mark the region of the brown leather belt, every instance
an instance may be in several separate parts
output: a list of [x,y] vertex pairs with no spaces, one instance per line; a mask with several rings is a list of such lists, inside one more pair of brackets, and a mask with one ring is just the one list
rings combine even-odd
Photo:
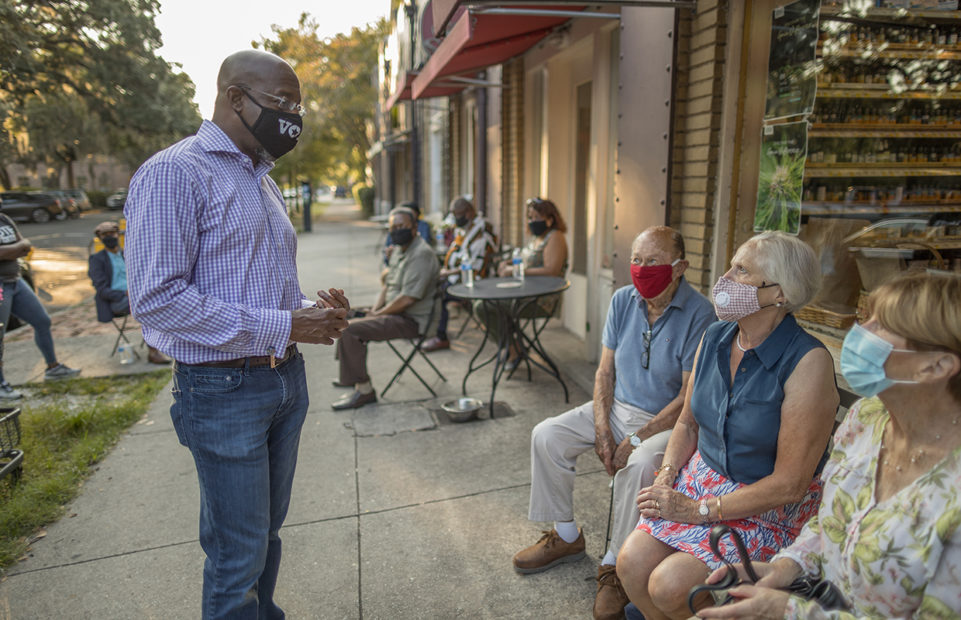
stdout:
[[[178,361],[178,364],[195,367],[234,368],[242,368],[248,365],[251,367],[258,367],[271,366],[272,356],[253,356],[221,361],[214,361],[186,364]],[[283,357],[278,357],[273,361],[273,365],[279,365],[287,361],[298,352],[296,344],[290,344],[285,351]]]

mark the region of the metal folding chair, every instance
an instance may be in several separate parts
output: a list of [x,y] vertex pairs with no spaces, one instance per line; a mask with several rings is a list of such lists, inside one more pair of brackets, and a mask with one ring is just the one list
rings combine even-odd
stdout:
[[111,357],[117,353],[119,346],[122,341],[129,345],[135,357],[139,360],[140,356],[127,337],[125,333],[127,326],[127,322],[130,315],[126,313],[126,315],[112,317],[112,322],[118,332],[111,354]]
[[384,341],[403,363],[385,387],[381,392],[382,397],[405,371],[409,369],[434,397],[438,396],[435,391],[423,378],[411,364],[415,356],[419,354],[422,359],[426,362],[442,381],[447,382],[446,378],[433,363],[421,348],[434,327],[435,318],[438,314],[439,305],[442,301],[443,291],[438,287],[433,299],[431,309],[425,329],[413,339],[407,339],[412,349],[406,354],[402,353],[391,340]]

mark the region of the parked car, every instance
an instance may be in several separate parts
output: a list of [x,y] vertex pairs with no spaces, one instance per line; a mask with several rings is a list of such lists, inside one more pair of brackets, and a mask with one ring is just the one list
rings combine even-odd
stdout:
[[334,191],[334,198],[348,198],[348,188],[341,185],[337,185]]
[[52,195],[58,198],[61,202],[61,206],[69,218],[78,218],[80,215],[80,208],[76,199],[68,194],[63,190],[49,190],[51,191],[44,192]]
[[75,199],[78,207],[81,211],[90,210],[92,206],[90,199],[84,190],[80,189],[65,189],[67,190],[62,190],[65,194]]
[[66,220],[67,214],[63,209],[58,198],[48,193],[40,192],[25,192],[9,191],[0,193],[0,210],[14,220],[27,220],[39,223],[49,222],[53,218]]
[[124,207],[128,192],[127,188],[120,188],[106,199],[106,207],[109,209],[121,209]]

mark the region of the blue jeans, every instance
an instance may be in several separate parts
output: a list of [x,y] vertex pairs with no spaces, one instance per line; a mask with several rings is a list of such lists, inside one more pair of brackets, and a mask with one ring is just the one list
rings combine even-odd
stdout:
[[[2,282],[3,299],[0,303],[0,322],[3,326],[0,330],[0,341],[5,330],[11,314],[16,316],[33,327],[35,343],[49,366],[57,363],[51,331],[51,319],[37,297],[27,284],[21,278],[13,282]],[[2,345],[0,345],[0,362],[2,362]]]
[[202,617],[206,619],[283,619],[285,613],[272,601],[282,552],[279,530],[287,514],[301,430],[309,404],[302,355],[297,354],[275,368],[218,368],[175,364],[171,417],[180,442],[192,452],[200,482],[200,543],[207,556],[204,568]]

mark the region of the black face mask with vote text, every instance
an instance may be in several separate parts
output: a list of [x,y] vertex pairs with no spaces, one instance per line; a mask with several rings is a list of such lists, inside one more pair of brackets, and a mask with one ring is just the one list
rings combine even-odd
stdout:
[[260,114],[252,126],[248,125],[239,112],[236,112],[245,126],[272,157],[277,159],[292,150],[296,145],[303,126],[303,121],[300,114],[285,112],[265,107],[259,103],[245,91],[242,91],[250,100],[261,109]]

